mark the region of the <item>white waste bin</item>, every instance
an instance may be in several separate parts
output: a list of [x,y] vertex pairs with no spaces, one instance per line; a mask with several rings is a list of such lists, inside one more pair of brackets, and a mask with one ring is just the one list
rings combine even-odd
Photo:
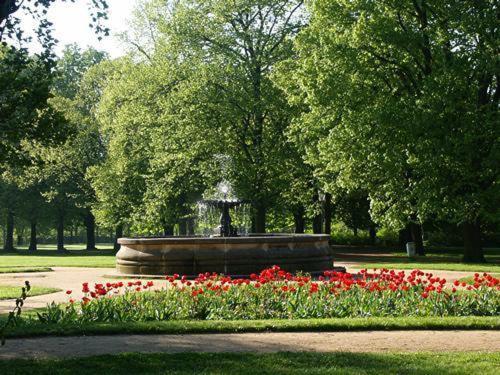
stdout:
[[406,248],[408,257],[414,257],[416,254],[416,246],[414,242],[410,242],[406,243]]

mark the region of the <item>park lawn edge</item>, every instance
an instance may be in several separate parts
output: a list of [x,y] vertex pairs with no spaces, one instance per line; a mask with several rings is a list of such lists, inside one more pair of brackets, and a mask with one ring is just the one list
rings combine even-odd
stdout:
[[7,266],[8,267],[0,267],[0,274],[21,273],[25,273],[46,272],[53,272],[53,269],[50,267],[26,267],[22,266],[16,267],[15,266],[11,267]]
[[[21,291],[21,287],[10,285],[0,285],[0,301],[12,300],[20,297]],[[37,286],[32,286],[29,292],[29,297],[51,294],[63,291],[62,289],[53,287]],[[8,288],[12,290],[12,294],[7,296],[2,296],[1,291],[2,293],[4,288]]]
[[6,337],[69,336],[130,334],[176,334],[199,333],[232,333],[255,332],[321,332],[381,330],[500,330],[500,317],[388,317],[354,318],[313,319],[293,320],[249,320],[227,321],[187,320],[165,321],[79,324],[43,324],[34,321],[12,327],[7,330]]
[[500,358],[499,352],[423,352],[356,353],[342,352],[323,353],[309,352],[245,353],[127,353],[99,355],[80,358],[76,357],[64,358],[22,358],[0,361],[0,372],[22,374],[60,374],[135,373],[161,373],[184,374],[202,373],[229,374],[254,374],[259,372],[269,374],[378,374],[382,373],[407,374],[496,374],[494,369]]
[[481,273],[485,272],[490,274],[495,273],[500,273],[500,265],[497,263],[454,263],[450,262],[436,263],[428,262],[430,263],[414,263],[410,262],[406,263],[388,262],[387,263],[381,262],[358,262],[360,263],[349,267],[355,269],[381,269],[383,268],[399,270],[412,270],[417,269],[439,271],[453,271],[474,273],[476,272]]

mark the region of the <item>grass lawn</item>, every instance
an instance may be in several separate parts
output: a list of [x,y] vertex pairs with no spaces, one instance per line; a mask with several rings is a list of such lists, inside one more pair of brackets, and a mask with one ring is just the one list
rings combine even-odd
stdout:
[[10,360],[0,361],[0,373],[11,374],[164,374],[297,374],[442,374],[474,374],[491,375],[496,374],[500,365],[500,353],[284,353],[262,354],[236,353],[216,353],[142,354],[130,353],[128,354],[98,356],[81,359],[43,360]]
[[[76,244],[65,244],[65,249],[73,251],[85,251],[86,245],[83,243],[78,243]],[[57,247],[55,244],[38,244],[37,247],[39,251],[56,251]],[[113,250],[113,244],[109,243],[97,243],[96,246],[99,250]],[[22,246],[16,246],[16,250],[17,249],[21,251],[28,250],[28,245],[24,245]]]
[[94,267],[115,268],[115,254],[112,248],[112,244],[97,244],[99,250],[95,251],[84,251],[85,244],[72,244],[65,247],[70,251],[66,254],[60,254],[56,253],[56,245],[39,245],[39,250],[35,253],[29,253],[21,247],[17,254],[0,254],[0,273],[11,272],[25,272],[20,268],[32,269],[53,267]]
[[0,266],[6,269],[12,269],[12,267],[84,267],[115,268],[115,256],[110,254],[80,254],[70,253],[72,254],[58,255],[16,255],[0,255]]
[[[21,292],[21,287],[17,286],[10,286],[0,285],[0,300],[11,299],[20,297]],[[53,293],[61,291],[61,289],[55,288],[44,287],[32,286],[29,292],[29,296],[34,296]]]
[[[463,249],[454,247],[438,248],[426,248],[426,256],[422,257],[409,258],[406,253],[396,250],[364,247],[366,248],[344,248],[339,246],[333,248],[335,260],[340,263],[345,262],[359,262],[359,268],[415,269],[440,270],[475,272],[479,272],[500,273],[500,248],[488,248],[484,249],[485,256],[487,263],[464,263],[461,261],[463,253]],[[334,253],[339,253],[337,257]],[[372,254],[367,257],[366,254]]]
[[26,267],[16,266],[10,267],[0,266],[0,274],[5,273],[23,273],[44,272],[50,272],[53,270],[49,267]]
[[[500,317],[493,317],[398,317],[344,318],[289,320],[285,319],[277,320],[240,320],[236,321],[190,320],[157,321],[143,322],[100,323],[84,324],[73,323],[63,324],[46,324],[33,320],[29,320],[7,330],[6,337],[59,336],[109,334],[132,334],[136,333],[150,334],[223,333],[276,331],[281,332],[321,332],[377,330],[406,330],[429,329],[440,330],[461,329],[465,330],[469,329],[500,330]],[[23,316],[34,317],[35,311],[24,311]],[[4,314],[0,319],[0,327],[6,318]]]
[[374,268],[381,269],[379,268],[398,269],[411,270],[415,269],[436,270],[458,271],[473,272],[477,272],[500,273],[500,264],[484,263],[486,264],[473,264],[456,262],[437,262],[430,257],[426,260],[420,258],[417,260],[412,260],[407,258],[403,260],[395,262],[392,260],[388,262],[360,263],[359,268],[365,268],[370,269]]
[[[468,276],[460,279],[457,281],[468,283],[466,284],[473,285],[474,283],[474,276]],[[495,273],[491,275],[496,278],[500,278],[500,274],[499,273]]]

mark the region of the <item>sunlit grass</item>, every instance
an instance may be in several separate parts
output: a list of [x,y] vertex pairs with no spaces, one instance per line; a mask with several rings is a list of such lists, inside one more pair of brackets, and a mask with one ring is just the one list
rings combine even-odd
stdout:
[[[0,285],[0,300],[11,299],[18,298],[21,293],[21,288],[18,286],[14,286]],[[54,293],[62,290],[57,288],[44,287],[32,286],[29,292],[29,296],[33,296]]]

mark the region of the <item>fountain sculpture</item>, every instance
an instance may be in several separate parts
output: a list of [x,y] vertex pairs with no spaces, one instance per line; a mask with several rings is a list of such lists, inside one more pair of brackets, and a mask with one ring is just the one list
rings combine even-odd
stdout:
[[307,272],[315,275],[333,268],[333,260],[329,244],[329,235],[313,234],[257,234],[239,235],[235,226],[233,226],[230,211],[249,203],[234,198],[228,199],[227,195],[228,191],[227,185],[221,184],[218,188],[224,196],[213,199],[207,199],[200,202],[203,207],[209,207],[219,209],[221,214],[216,234],[208,236],[183,236],[124,238],[117,240],[121,247],[117,255],[116,267],[119,273],[130,275],[164,275],[181,274],[193,276],[206,272],[215,272],[235,276],[246,276],[252,273],[257,273],[263,269],[276,265],[290,272]]

